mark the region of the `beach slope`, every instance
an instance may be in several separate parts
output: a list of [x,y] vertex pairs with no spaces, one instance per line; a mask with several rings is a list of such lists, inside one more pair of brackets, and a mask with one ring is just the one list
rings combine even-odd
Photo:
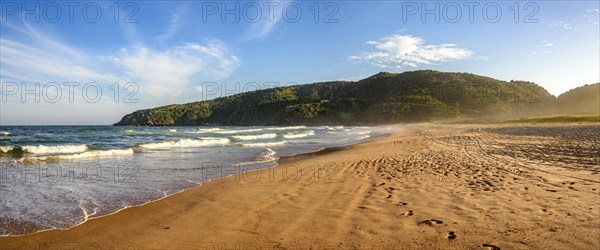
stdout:
[[310,158],[283,163],[276,167],[223,178],[146,205],[126,209],[116,214],[92,220],[71,229],[48,231],[26,236],[0,238],[2,249],[72,249],[76,248],[123,249],[287,249],[302,248],[325,249],[370,248],[387,249],[410,248],[447,249],[600,249],[600,167],[599,150],[600,127],[596,125],[508,125],[504,126],[446,125],[413,125],[387,137],[374,139],[369,142],[352,146],[348,149]]

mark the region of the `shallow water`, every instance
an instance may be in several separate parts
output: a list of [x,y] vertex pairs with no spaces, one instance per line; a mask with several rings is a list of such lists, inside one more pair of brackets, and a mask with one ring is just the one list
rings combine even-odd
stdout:
[[206,181],[252,170],[274,166],[280,157],[319,151],[325,148],[349,145],[366,141],[370,137],[392,132],[393,128],[353,127],[305,127],[301,126],[287,127],[124,127],[102,126],[3,126],[0,130],[0,235],[21,235],[49,229],[62,229],[71,227],[94,217],[110,214],[127,207],[143,204],[197,186]]

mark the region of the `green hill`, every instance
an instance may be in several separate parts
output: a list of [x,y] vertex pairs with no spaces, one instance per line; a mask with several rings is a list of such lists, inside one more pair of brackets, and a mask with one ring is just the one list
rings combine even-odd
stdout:
[[556,113],[562,114],[581,115],[596,115],[600,114],[600,82],[595,84],[590,84],[578,87],[570,90],[562,94],[557,97],[556,109]]
[[289,125],[293,124],[314,125],[326,124],[367,125],[390,123],[425,121],[463,117],[488,117],[500,115],[512,116],[538,114],[540,109],[555,101],[555,97],[551,95],[543,88],[531,82],[517,81],[506,82],[487,77],[466,73],[447,73],[427,70],[401,73],[380,73],[356,82],[343,81],[327,82],[281,87],[250,92],[198,102],[170,105],[156,108],[137,111],[123,117],[116,125],[150,125],[154,126],[173,125]]

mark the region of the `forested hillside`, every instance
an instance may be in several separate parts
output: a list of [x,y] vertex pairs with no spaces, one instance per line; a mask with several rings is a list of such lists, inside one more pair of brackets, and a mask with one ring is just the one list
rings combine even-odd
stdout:
[[427,70],[408,72],[399,74],[383,72],[356,82],[343,81],[327,82],[281,87],[250,92],[198,102],[170,105],[151,109],[141,110],[125,116],[115,125],[151,125],[155,126],[170,125],[288,125],[292,124],[315,125],[323,124],[366,125],[405,122],[427,121],[461,117],[487,117],[500,115],[512,116],[542,114],[544,108],[555,103],[556,99],[543,88],[531,82],[517,81],[506,82],[487,77],[466,73],[449,73]]

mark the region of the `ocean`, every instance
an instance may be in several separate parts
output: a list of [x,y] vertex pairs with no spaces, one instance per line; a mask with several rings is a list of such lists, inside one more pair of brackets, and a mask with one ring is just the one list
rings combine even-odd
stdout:
[[82,223],[92,218],[111,214],[128,207],[145,204],[200,185],[204,182],[232,175],[275,166],[281,157],[291,157],[364,142],[375,136],[382,136],[398,129],[389,127],[331,127],[327,126],[311,127],[299,126],[285,127],[133,127],[97,126],[0,126],[0,235],[20,235],[53,229],[66,229]]

